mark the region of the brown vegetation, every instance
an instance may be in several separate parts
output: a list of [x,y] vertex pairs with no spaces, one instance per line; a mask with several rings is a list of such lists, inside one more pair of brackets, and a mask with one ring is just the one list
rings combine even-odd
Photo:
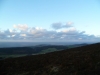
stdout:
[[99,72],[100,68],[100,43],[96,43],[98,44],[86,45],[88,46],[79,47],[67,50],[60,51],[54,52],[49,53],[45,54],[30,56],[20,57],[16,58],[12,58],[1,60],[0,61],[0,75],[100,75],[100,70]]

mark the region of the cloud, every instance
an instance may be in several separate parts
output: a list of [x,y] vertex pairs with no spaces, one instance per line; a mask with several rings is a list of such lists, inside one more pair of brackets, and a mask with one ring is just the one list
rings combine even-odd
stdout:
[[19,25],[14,25],[12,26],[16,29],[18,29],[22,31],[28,30],[28,26],[26,24],[22,25],[23,24],[17,24]]
[[67,25],[71,25],[74,24],[74,23],[70,21],[71,22],[67,22]]
[[8,29],[6,30],[1,32],[0,30],[0,38],[4,39],[8,39],[12,37],[15,37],[13,36],[17,33],[16,32],[15,30]]
[[53,23],[52,26],[53,29],[59,29],[72,27],[73,22],[68,22],[65,24],[60,23],[62,22],[56,22],[58,23]]
[[[37,41],[41,41],[39,40],[44,41],[65,41],[63,42],[68,41],[93,41],[97,40],[95,41],[100,41],[100,37],[97,37],[93,35],[86,34],[86,32],[84,31],[79,31],[71,25],[73,24],[71,23],[66,23],[68,24],[62,25],[61,23],[57,23],[53,25],[56,27],[53,28],[59,29],[61,26],[62,28],[66,26],[65,25],[67,25],[66,27],[68,28],[66,28],[58,31],[56,30],[50,30],[44,29],[40,27],[28,27],[28,25],[16,25],[12,26],[15,28],[13,29],[9,29],[1,31],[0,29],[0,40],[4,39],[7,40],[26,40]],[[57,25],[59,25],[59,26],[55,26]]]

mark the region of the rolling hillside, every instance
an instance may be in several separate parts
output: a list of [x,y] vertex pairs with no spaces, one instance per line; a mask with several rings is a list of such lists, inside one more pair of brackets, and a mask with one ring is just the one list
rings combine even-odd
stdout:
[[58,51],[71,48],[75,48],[75,47],[87,45],[88,44],[77,44],[73,45],[40,45],[34,46],[20,47],[16,47],[4,48],[0,48],[0,59],[10,58],[8,57],[12,58],[10,57],[16,57],[27,56],[28,55],[29,56],[30,55],[43,54],[51,52]]
[[45,54],[36,55],[30,56],[20,57],[14,58],[10,58],[2,60],[0,60],[0,75],[100,75],[100,43],[95,43],[97,44],[93,44],[85,46],[74,48],[66,50],[65,50],[54,52],[49,53]]

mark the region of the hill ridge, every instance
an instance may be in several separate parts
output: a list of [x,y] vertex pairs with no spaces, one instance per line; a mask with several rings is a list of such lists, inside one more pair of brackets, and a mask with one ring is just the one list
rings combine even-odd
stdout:
[[36,55],[32,56],[28,56],[15,58],[11,58],[3,60],[0,60],[0,75],[100,75],[100,71],[99,73],[100,67],[100,43],[95,43],[97,44],[93,44],[81,47],[74,48],[66,50],[54,52],[49,53],[45,54]]

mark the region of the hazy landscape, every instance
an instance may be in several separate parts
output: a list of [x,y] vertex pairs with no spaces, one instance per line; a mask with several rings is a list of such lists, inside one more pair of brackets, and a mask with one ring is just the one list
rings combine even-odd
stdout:
[[68,45],[81,44],[85,43],[90,44],[95,43],[93,42],[0,42],[0,48],[4,48],[13,47],[25,47],[30,46],[43,45]]
[[[34,55],[28,55],[21,57],[23,56],[15,57],[14,59],[12,55],[12,57],[0,60],[0,75],[67,75],[65,74],[72,75],[99,75],[100,73],[100,43],[95,43],[97,44],[87,44],[89,45],[84,44],[83,46],[81,45],[82,46],[76,45],[79,47],[69,48],[68,49],[68,45],[66,49],[62,50],[60,50],[59,51],[60,47],[60,46],[55,45],[57,46],[55,48],[59,47],[59,49],[57,49],[58,51],[55,51],[55,49],[53,49],[51,48],[53,51],[47,52],[45,51],[48,51],[48,49],[46,50],[43,50],[43,52],[45,52],[45,54],[43,53],[36,55],[38,54]],[[8,53],[16,51],[15,53],[22,53],[26,51],[26,53],[31,52],[30,51],[30,48],[24,47],[17,47],[15,48],[0,48],[0,51],[2,51],[6,53],[6,50],[8,50]],[[40,47],[41,49],[42,50],[42,48],[51,47],[45,46],[39,46],[35,48],[38,48]],[[73,47],[75,45],[71,46]],[[64,45],[63,49],[65,47]],[[40,49],[36,50],[38,51]],[[28,48],[28,52],[27,51]],[[22,50],[23,48],[23,51]]]
[[0,75],[100,75],[100,0],[0,0]]
[[[75,44],[73,43],[67,44],[63,42],[62,44],[62,42],[58,44],[53,42],[51,43],[45,43],[47,42],[43,43],[41,43],[37,42],[39,43],[25,42],[11,42],[5,43],[7,42],[3,43],[0,44],[2,44],[0,50],[0,58],[3,59],[7,58],[11,57],[9,58],[14,57],[18,57],[32,55],[43,54],[51,52],[58,51],[66,49],[75,48],[76,47],[88,45],[89,44],[84,43],[78,44],[80,43]],[[3,47],[4,46],[6,47]]]

